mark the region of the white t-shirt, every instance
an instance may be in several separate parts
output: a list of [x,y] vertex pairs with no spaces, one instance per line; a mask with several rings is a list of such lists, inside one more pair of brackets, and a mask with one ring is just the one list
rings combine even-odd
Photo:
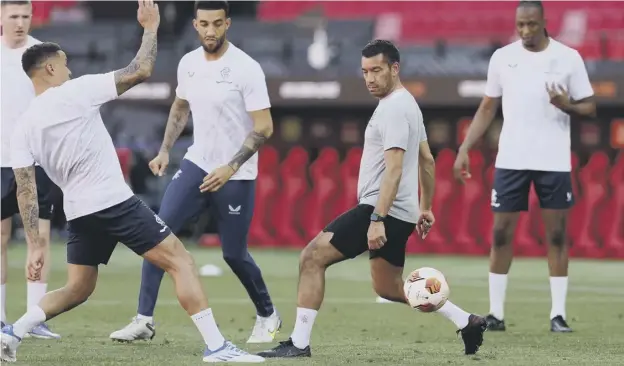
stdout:
[[21,59],[24,52],[30,47],[41,42],[29,35],[25,45],[19,48],[9,48],[1,41],[1,90],[0,94],[1,106],[1,153],[0,162],[2,167],[11,167],[10,156],[11,149],[10,144],[11,138],[19,116],[24,112],[35,95],[34,87],[30,79],[23,70]]
[[380,100],[370,120],[365,132],[365,138],[358,180],[358,197],[359,203],[376,206],[379,195],[385,167],[384,151],[394,148],[399,148],[404,150],[403,166],[401,179],[396,196],[389,211],[389,215],[400,220],[412,223],[416,223],[420,215],[419,200],[419,144],[427,139],[422,113],[414,97],[405,89],[400,89]]
[[547,48],[540,52],[532,52],[525,49],[520,40],[497,50],[490,60],[485,94],[489,97],[502,97],[502,105],[504,120],[499,142],[499,149],[495,166],[502,169],[570,172],[571,165],[570,116],[551,104],[546,88],[546,83],[558,83],[566,89],[572,99],[579,100],[593,96],[593,90],[583,60],[577,51],[551,38]]
[[64,210],[68,221],[109,208],[132,197],[133,193],[124,180],[118,157],[111,138],[103,123],[99,109],[102,104],[118,97],[114,77],[114,71],[106,74],[87,75],[68,81],[61,86],[49,89],[34,99],[27,110],[20,118],[12,142],[12,162],[14,168],[28,167],[38,162],[53,182],[60,187],[64,195]]
[[[233,156],[238,152],[247,136],[253,129],[253,121],[248,112],[271,108],[264,73],[259,63],[231,43],[220,59],[213,61],[205,60],[203,48],[199,48],[186,54],[179,63],[177,74],[178,85],[176,91],[177,97],[189,101],[194,127],[194,142],[184,157],[208,173],[220,166],[228,164]],[[247,161],[231,179],[236,180],[252,180],[256,178],[258,169],[258,158],[256,153]]]

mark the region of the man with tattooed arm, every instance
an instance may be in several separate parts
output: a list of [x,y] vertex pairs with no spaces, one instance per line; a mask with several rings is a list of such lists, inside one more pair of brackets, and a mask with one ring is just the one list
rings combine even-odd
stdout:
[[64,287],[48,293],[13,325],[7,325],[1,331],[1,360],[15,363],[17,350],[23,337],[37,325],[70,310],[86,301],[95,289],[99,264],[107,264],[117,243],[121,243],[171,275],[179,302],[192,319],[207,345],[203,355],[203,362],[262,362],[264,358],[246,353],[224,339],[219,330],[205,296],[192,258],[182,243],[170,230],[159,216],[155,214],[135,196],[125,182],[112,140],[103,123],[99,109],[101,105],[118,97],[150,76],[154,66],[157,50],[157,32],[160,20],[158,6],[151,0],[141,0],[139,4],[137,19],[144,29],[142,44],[136,56],[128,66],[122,69],[104,74],[88,75],[72,80],[65,53],[56,43],[41,43],[28,48],[22,57],[22,67],[34,85],[36,97],[19,120],[12,140],[12,164],[17,186],[17,199],[29,244],[33,249],[29,256],[27,268],[29,280],[36,281],[40,278],[46,260],[42,237],[39,231],[39,211],[35,178],[35,163],[39,163],[52,181],[60,187],[64,195],[64,208],[68,222],[69,240],[67,245],[68,278]]
[[[198,33],[201,46],[185,55],[178,65],[176,97],[171,109],[161,149],[157,157],[150,162],[150,168],[155,175],[162,177],[169,163],[169,151],[187,123],[191,110],[193,115],[194,143],[188,150],[163,197],[159,214],[175,234],[204,210],[211,209],[217,220],[224,258],[246,289],[256,309],[257,319],[248,343],[272,342],[282,323],[273,305],[260,270],[248,252],[247,237],[254,209],[255,180],[257,176],[257,151],[272,134],[273,126],[270,110],[270,104],[264,74],[258,63],[226,39],[226,33],[231,24],[228,3],[224,1],[198,1],[195,5],[195,17],[193,24]],[[150,339],[154,336],[153,314],[163,273],[161,269],[148,261],[144,261],[137,316],[125,327],[110,334],[111,339],[125,342]]]

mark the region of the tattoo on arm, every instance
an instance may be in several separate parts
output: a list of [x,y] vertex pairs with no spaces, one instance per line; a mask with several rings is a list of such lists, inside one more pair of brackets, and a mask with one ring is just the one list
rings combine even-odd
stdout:
[[121,95],[136,85],[146,80],[151,74],[155,63],[157,51],[157,32],[145,30],[140,48],[137,54],[128,66],[122,69],[115,71],[115,80],[118,95]]
[[253,156],[266,141],[269,138],[264,134],[256,131],[252,131],[247,137],[244,142],[242,147],[240,149],[234,156],[228,165],[236,172],[251,156]]
[[188,101],[176,97],[170,111],[165,131],[165,135],[160,150],[162,152],[168,152],[179,137],[187,123],[190,111],[190,107]]
[[18,204],[24,227],[27,237],[32,245],[38,245],[39,241],[39,212],[37,191],[34,165],[29,167],[14,169],[14,172],[17,185],[17,196]]

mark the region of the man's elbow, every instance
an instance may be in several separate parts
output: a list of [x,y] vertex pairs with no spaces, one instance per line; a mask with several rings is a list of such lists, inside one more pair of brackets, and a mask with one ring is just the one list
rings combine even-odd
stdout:
[[420,162],[419,162],[421,167],[428,170],[430,169],[434,169],[435,167],[435,160],[432,154],[430,152],[429,154],[421,155],[420,158]]
[[270,123],[264,123],[256,125],[256,128],[254,128],[255,132],[267,138],[267,139],[271,137],[273,133],[274,129],[273,128],[273,124],[272,122]]

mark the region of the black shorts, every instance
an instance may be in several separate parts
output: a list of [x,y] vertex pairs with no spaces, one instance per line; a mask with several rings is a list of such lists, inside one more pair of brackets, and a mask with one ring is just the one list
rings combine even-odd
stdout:
[[[374,210],[374,206],[363,204],[359,204],[350,210],[344,213],[329,224],[323,231],[333,233],[330,243],[347,258],[354,258],[368,250],[368,243],[367,234],[371,222],[370,217]],[[415,224],[403,221],[387,215],[384,223],[387,240],[386,244],[379,250],[370,250],[370,260],[379,257],[384,259],[394,266],[400,267],[404,267],[406,246],[409,237],[413,232],[415,228]]]
[[574,199],[572,187],[571,176],[570,172],[559,172],[503,169],[495,168],[493,188],[491,194],[491,204],[493,212],[510,212],[527,211],[529,204],[529,197],[531,182],[533,184],[540,203],[540,207],[544,209],[568,209],[572,207],[574,203]]
[[[35,168],[37,189],[39,206],[39,219],[49,220],[53,217],[55,199],[60,191],[58,187],[52,182],[41,167],[37,166]],[[1,191],[2,195],[1,202],[1,219],[3,220],[19,213],[19,209],[17,199],[17,187],[13,170],[12,168],[3,167],[1,170]]]
[[165,223],[146,205],[138,197],[134,196],[128,200],[98,212],[68,221],[69,240],[67,244],[67,262],[71,264],[94,266],[101,264],[107,264],[118,242],[122,243],[137,254],[141,255],[153,248],[164,240],[171,232]]

